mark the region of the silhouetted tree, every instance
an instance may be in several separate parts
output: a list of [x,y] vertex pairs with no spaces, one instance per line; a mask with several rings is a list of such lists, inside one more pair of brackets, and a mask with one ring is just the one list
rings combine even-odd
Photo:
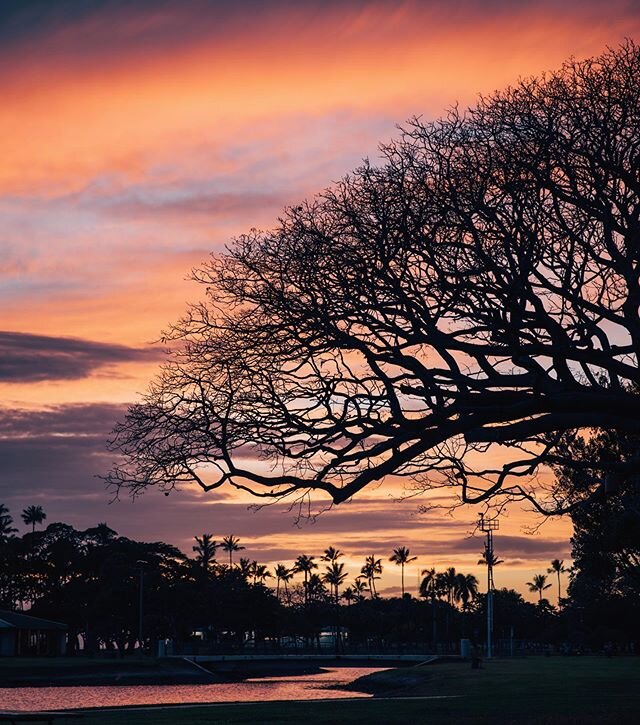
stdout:
[[[640,606],[640,489],[638,476],[625,480],[608,467],[610,463],[615,466],[621,463],[632,465],[640,459],[640,436],[601,430],[589,437],[575,439],[568,448],[568,454],[574,457],[576,463],[573,468],[564,467],[557,469],[558,481],[567,496],[579,502],[570,513],[573,529],[571,540],[572,564],[568,588],[567,614],[590,646],[599,647],[608,641],[625,641],[639,638]],[[596,495],[584,501],[584,490],[589,488],[597,472],[591,467],[594,460],[598,461],[598,467],[610,471],[609,476]]]
[[97,526],[87,529],[83,534],[89,545],[96,546],[105,546],[115,539],[117,536],[117,532],[109,527],[105,522],[101,522]]
[[490,554],[485,547],[481,555],[481,558],[477,561],[478,565],[488,566],[490,562],[492,567],[496,567],[500,564],[504,563],[504,560],[499,559],[497,554],[493,550]]
[[[640,49],[630,41],[598,57],[564,64],[559,71],[523,81],[431,124],[415,120],[396,141],[383,147],[384,165],[367,164],[314,199],[286,209],[274,230],[241,236],[225,255],[214,257],[193,274],[207,296],[166,334],[179,345],[143,403],[133,406],[113,436],[112,446],[126,461],[112,472],[109,482],[138,492],[155,484],[168,492],[188,480],[209,491],[227,483],[266,498],[320,491],[338,504],[387,475],[418,477],[424,487],[456,486],[463,502],[529,500],[542,512],[559,513],[574,504],[559,489],[548,492],[533,474],[543,465],[573,465],[562,444],[563,437],[593,428],[632,432],[640,431],[638,395],[629,385],[637,380],[640,349],[638,256]],[[583,493],[590,497],[609,472],[626,479],[637,471],[637,462],[611,462],[608,472],[594,465],[595,476]],[[248,466],[246,452],[251,446],[271,463]]]
[[312,571],[318,567],[317,563],[315,562],[314,557],[302,554],[298,556],[294,564],[293,571],[296,573],[302,573],[304,577],[304,593],[305,603],[308,603],[309,599],[309,577]]
[[561,583],[560,578],[562,574],[567,572],[567,570],[564,566],[564,560],[554,559],[551,562],[551,566],[547,569],[547,573],[551,574],[555,573],[557,577],[558,593],[558,606],[560,606],[561,600]]
[[367,590],[367,586],[361,577],[357,577],[354,581],[352,588],[354,595],[354,599],[357,601],[363,601]]
[[[254,567],[258,563],[245,557],[241,557],[237,565],[237,571],[243,580],[248,581],[253,575]],[[229,568],[232,569],[231,565]]]
[[233,565],[233,553],[244,549],[245,547],[240,545],[239,538],[232,535],[223,537],[221,545],[220,543],[221,548],[229,554],[229,567],[231,568]]
[[347,603],[347,605],[351,605],[355,601],[357,600],[357,597],[353,587],[346,587],[341,596]]
[[13,525],[13,520],[9,512],[9,510],[4,504],[0,504],[0,543],[3,543],[9,539],[18,530]]
[[41,506],[37,505],[31,505],[24,509],[21,516],[25,525],[32,525],[32,533],[35,533],[35,528],[36,524],[42,524],[47,517],[45,512]]
[[339,588],[345,581],[348,575],[344,568],[344,563],[338,562],[334,560],[330,565],[326,567],[326,570],[322,576],[323,581],[327,584],[329,584],[333,592],[336,604],[339,602]]
[[381,558],[376,558],[374,555],[366,556],[365,563],[361,569],[361,574],[367,581],[371,599],[377,597],[377,594],[375,585],[375,581],[379,579],[383,569]]
[[199,537],[195,536],[196,545],[192,547],[192,551],[196,553],[196,561],[201,565],[204,570],[208,572],[215,563],[215,556],[218,545],[211,534],[203,534]]
[[543,592],[547,589],[552,585],[547,583],[547,576],[544,574],[535,574],[531,582],[526,582],[530,592],[537,592],[539,595],[539,602],[542,603],[542,598]]
[[420,584],[419,591],[421,597],[430,600],[432,613],[432,639],[434,643],[437,641],[437,616],[436,603],[438,598],[442,593],[442,579],[434,568],[422,570],[421,574],[423,578]]
[[456,576],[455,591],[455,597],[456,601],[461,602],[463,611],[467,609],[470,603],[477,597],[479,584],[477,579],[474,575],[458,573]]
[[275,568],[276,586],[276,598],[280,601],[280,582],[284,583],[285,595],[288,601],[289,598],[288,593],[288,582],[293,578],[294,572],[283,564],[277,564]]
[[325,549],[323,554],[321,560],[326,562],[333,563],[337,562],[339,558],[343,557],[344,555],[340,550],[332,546],[330,546]]
[[453,606],[457,596],[458,575],[454,567],[450,567],[440,574],[440,588],[445,594],[447,601],[450,606]]
[[401,585],[402,597],[404,598],[405,591],[404,576],[404,569],[405,565],[417,559],[417,556],[410,557],[410,550],[404,546],[394,548],[390,561],[401,567]]
[[324,585],[323,579],[316,573],[311,573],[308,578],[306,590],[308,599],[308,602],[320,602],[327,599],[328,593]]
[[266,565],[258,563],[257,561],[253,561],[251,564],[250,574],[253,579],[253,584],[264,584],[267,578],[271,578],[272,576],[268,569]]

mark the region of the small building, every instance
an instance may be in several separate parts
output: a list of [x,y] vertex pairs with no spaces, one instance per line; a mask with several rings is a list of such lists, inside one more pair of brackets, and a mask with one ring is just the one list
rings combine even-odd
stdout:
[[34,617],[17,612],[5,610],[0,610],[0,656],[57,656],[65,654],[67,626],[61,623]]

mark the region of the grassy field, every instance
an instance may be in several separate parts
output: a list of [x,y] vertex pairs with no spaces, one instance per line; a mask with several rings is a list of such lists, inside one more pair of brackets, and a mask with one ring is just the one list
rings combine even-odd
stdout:
[[[370,723],[545,723],[549,724],[640,723],[640,659],[631,658],[609,659],[594,657],[574,658],[558,657],[517,660],[498,660],[483,664],[483,669],[474,672],[467,664],[450,663],[419,668],[408,668],[379,673],[359,681],[358,686],[377,695],[374,699],[355,701],[292,702],[239,705],[199,706],[156,709],[118,710],[86,713],[82,722],[89,725],[196,725],[207,723],[349,723],[363,722]],[[408,699],[446,695],[453,699]]]

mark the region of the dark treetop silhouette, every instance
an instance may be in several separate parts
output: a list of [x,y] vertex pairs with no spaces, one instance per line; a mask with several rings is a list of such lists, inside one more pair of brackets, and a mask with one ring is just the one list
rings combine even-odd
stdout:
[[[630,42],[595,59],[567,63],[559,71],[494,94],[464,113],[455,108],[436,123],[412,122],[398,140],[382,148],[384,163],[377,168],[368,163],[311,201],[287,209],[273,232],[252,231],[193,274],[206,288],[207,301],[193,306],[168,334],[177,349],[143,403],[132,407],[111,441],[125,461],[110,474],[109,481],[137,493],[154,484],[168,491],[181,482],[194,481],[208,491],[226,483],[266,498],[320,491],[339,503],[386,475],[409,476],[425,487],[450,486],[466,502],[530,499],[543,511],[558,512],[576,503],[530,479],[541,465],[566,465],[567,439],[593,428],[638,432],[640,408],[634,388],[640,344],[640,49]],[[639,464],[635,460],[588,467],[595,473],[586,497],[611,473],[629,477]]]

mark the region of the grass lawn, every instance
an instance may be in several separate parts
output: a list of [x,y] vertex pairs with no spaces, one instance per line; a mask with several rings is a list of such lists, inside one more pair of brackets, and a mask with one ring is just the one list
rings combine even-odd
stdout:
[[[449,663],[418,668],[406,668],[375,674],[361,681],[362,686],[379,694],[375,699],[352,701],[291,702],[239,705],[201,706],[138,710],[89,712],[81,722],[91,725],[194,725],[209,723],[354,723],[517,723],[579,724],[600,723],[640,723],[640,658],[555,657],[485,662],[482,670],[474,671],[466,664]],[[455,699],[423,700],[408,697],[455,695]]]
[[6,671],[14,671],[18,669],[31,672],[36,674],[40,671],[53,669],[58,670],[81,670],[91,668],[113,669],[114,667],[131,666],[156,666],[156,659],[138,656],[121,659],[116,657],[79,657],[0,657],[0,674]]
[[169,682],[181,678],[191,681],[199,679],[193,667],[179,660],[157,660],[146,657],[109,658],[103,657],[56,657],[26,658],[17,657],[13,658],[0,658],[0,687],[52,684],[89,684],[93,682],[105,684],[126,684],[126,678],[134,684],[142,680],[164,682]]

